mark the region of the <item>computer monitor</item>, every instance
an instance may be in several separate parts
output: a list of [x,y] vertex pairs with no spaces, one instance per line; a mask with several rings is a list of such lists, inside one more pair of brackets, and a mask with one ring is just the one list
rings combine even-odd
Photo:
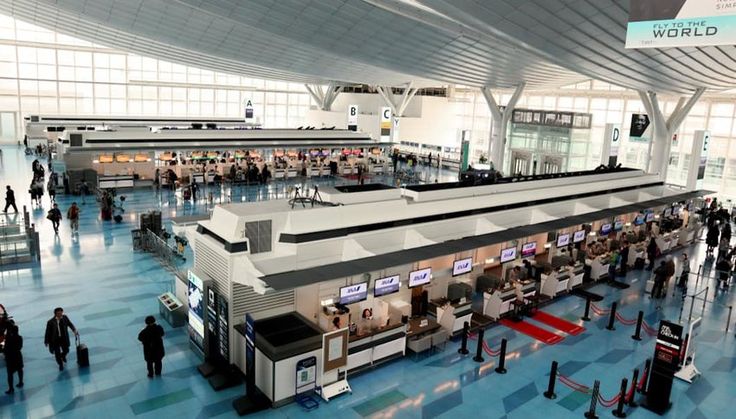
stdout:
[[511,247],[502,250],[500,256],[500,263],[504,263],[512,261],[516,259],[516,247]]
[[467,258],[454,261],[453,266],[452,276],[456,276],[464,274],[472,271],[472,264],[473,260],[472,257]]
[[645,223],[645,215],[643,214],[638,214],[635,219],[633,224],[638,226],[641,225]]
[[401,284],[400,279],[400,275],[394,275],[392,276],[376,279],[374,283],[374,297],[379,297],[392,294],[398,292],[400,289]]
[[614,231],[619,231],[623,229],[623,226],[624,224],[622,220],[616,220],[613,227]]
[[670,207],[671,208],[666,208],[664,212],[664,217],[670,217],[672,214],[672,208]]
[[650,222],[654,221],[655,215],[653,212],[648,212],[646,215],[646,222]]
[[612,224],[610,223],[604,223],[606,224],[602,224],[600,232],[601,232],[601,235],[607,235],[611,232],[612,228]]
[[580,230],[573,233],[573,243],[576,243],[581,242],[585,239],[586,231],[584,230]]
[[563,233],[565,234],[560,234],[557,239],[556,247],[560,248],[569,245],[570,241],[570,234],[568,233]]
[[535,256],[536,254],[537,243],[535,242],[529,242],[527,243],[526,243],[522,246],[521,257],[524,258]]
[[409,273],[409,288],[412,288],[428,284],[431,280],[431,268],[426,268],[415,271]]
[[346,305],[355,303],[363,301],[367,299],[368,284],[367,282],[363,282],[339,288],[341,289],[339,291],[340,296],[339,298],[340,304]]

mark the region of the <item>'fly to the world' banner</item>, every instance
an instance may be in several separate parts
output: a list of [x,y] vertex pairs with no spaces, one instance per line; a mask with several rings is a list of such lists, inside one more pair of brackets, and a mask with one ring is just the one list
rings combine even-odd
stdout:
[[626,48],[654,48],[696,46],[736,45],[736,0],[630,0],[630,12],[626,40]]

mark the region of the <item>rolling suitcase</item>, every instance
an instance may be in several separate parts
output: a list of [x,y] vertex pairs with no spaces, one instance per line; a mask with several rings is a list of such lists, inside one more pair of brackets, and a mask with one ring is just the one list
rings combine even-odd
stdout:
[[77,362],[79,367],[89,367],[89,356],[88,347],[84,344],[80,342],[79,337],[76,340],[76,348]]
[[645,287],[645,293],[646,293],[650,294],[653,288],[654,284],[654,280],[650,279],[648,280],[647,281]]

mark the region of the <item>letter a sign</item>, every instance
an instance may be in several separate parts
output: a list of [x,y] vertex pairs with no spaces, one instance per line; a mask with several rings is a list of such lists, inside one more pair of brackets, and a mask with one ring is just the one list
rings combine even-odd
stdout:
[[245,119],[247,123],[250,120],[254,119],[254,114],[252,101],[251,99],[247,99],[244,106],[245,110]]

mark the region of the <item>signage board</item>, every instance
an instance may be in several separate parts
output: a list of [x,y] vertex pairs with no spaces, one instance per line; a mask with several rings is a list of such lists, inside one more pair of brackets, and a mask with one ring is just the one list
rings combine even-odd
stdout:
[[560,234],[557,239],[556,247],[560,248],[569,245],[570,241],[570,235],[571,234],[568,233],[564,234]]
[[586,231],[584,230],[580,230],[573,233],[573,243],[577,243],[582,241],[585,239]]
[[246,357],[246,394],[249,396],[255,394],[255,360],[256,356],[255,347],[255,341],[256,337],[255,332],[255,319],[248,313],[245,314],[245,337],[246,349],[245,353]]
[[358,119],[359,109],[358,105],[348,105],[348,120],[347,124],[348,126],[348,130],[353,131],[357,131],[358,123]]
[[341,304],[345,305],[367,300],[368,282],[361,282],[363,283],[354,284],[340,288],[339,292],[340,296],[339,299]]
[[620,220],[616,220],[613,227],[614,231],[619,231],[623,229],[624,222]]
[[253,104],[251,99],[247,99],[245,102],[244,106],[245,112],[245,121],[248,122],[253,119],[254,119],[254,113]]
[[611,232],[612,228],[612,224],[610,223],[606,223],[601,225],[601,231],[600,229],[601,235],[607,235]]
[[456,276],[471,272],[472,270],[472,264],[473,260],[471,256],[471,258],[467,258],[454,261],[453,266],[453,271],[451,275]]
[[646,222],[650,222],[654,221],[655,215],[653,212],[648,212],[646,215]]
[[647,114],[638,114],[634,113],[636,114],[632,114],[630,127],[629,132],[629,141],[634,142],[639,142],[644,143],[648,142],[651,137],[651,122]]
[[378,297],[386,295],[392,294],[399,291],[401,284],[399,275],[395,275],[387,277],[376,279],[374,285],[374,297]]
[[630,0],[629,15],[625,48],[650,48],[695,47],[726,45],[730,46],[736,44],[736,1],[732,0]]
[[409,273],[409,288],[411,288],[427,284],[431,281],[431,268],[426,268],[415,271]]
[[697,180],[703,180],[705,175],[705,170],[707,163],[708,152],[710,137],[709,131],[703,131],[703,141],[697,175]]
[[389,142],[391,139],[392,115],[392,112],[390,107],[381,107],[380,124],[380,140],[384,142]]
[[534,256],[536,255],[537,242],[527,242],[529,243],[525,243],[522,247],[521,253],[521,257],[524,258]]
[[190,337],[194,343],[198,345],[200,349],[204,349],[204,338],[205,334],[204,319],[204,282],[196,275],[192,271],[188,271],[188,301],[189,311],[188,320]]
[[512,261],[516,259],[516,251],[517,251],[516,247],[511,247],[502,250],[500,256],[500,263],[504,263]]

